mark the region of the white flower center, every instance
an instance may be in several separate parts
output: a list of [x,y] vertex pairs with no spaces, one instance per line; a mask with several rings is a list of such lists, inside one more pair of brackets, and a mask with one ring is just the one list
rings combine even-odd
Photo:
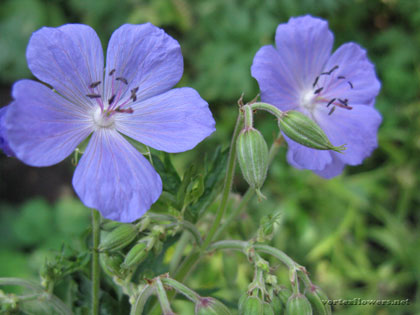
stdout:
[[301,94],[300,102],[301,106],[305,108],[310,111],[311,111],[315,108],[317,101],[316,103],[316,99],[317,95],[315,94],[313,89],[309,89]]
[[97,107],[93,114],[93,119],[94,125],[98,128],[114,128],[115,122],[114,115],[107,115],[107,111],[102,111],[100,107]]

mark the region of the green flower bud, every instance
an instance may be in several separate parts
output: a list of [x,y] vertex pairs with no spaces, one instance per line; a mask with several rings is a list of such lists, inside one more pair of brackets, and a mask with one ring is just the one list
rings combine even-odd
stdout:
[[123,265],[124,268],[129,268],[134,267],[144,261],[148,254],[146,250],[146,245],[144,242],[140,242],[131,248],[127,254],[124,260]]
[[230,315],[231,313],[229,310],[224,304],[217,300],[211,297],[203,297],[196,303],[195,308],[195,314],[198,315]]
[[110,231],[119,226],[123,224],[119,222],[110,220],[105,220],[101,225],[102,230],[106,231]]
[[269,303],[265,302],[263,302],[263,313],[261,314],[266,315],[274,315],[279,313],[274,313],[274,311],[272,307]]
[[286,307],[286,315],[312,315],[312,308],[310,303],[305,296],[300,293],[296,294],[292,294],[288,300]]
[[101,251],[115,251],[119,249],[123,248],[133,241],[136,236],[137,236],[138,230],[134,225],[128,224],[123,224],[110,232],[102,239],[98,249]]
[[245,179],[252,188],[256,189],[257,193],[258,193],[264,182],[266,177],[268,166],[268,148],[263,136],[259,131],[251,127],[247,129],[243,129],[238,136],[236,146],[237,144],[237,155],[239,164],[243,175]]
[[331,306],[324,302],[328,300],[328,298],[325,294],[325,293],[321,291],[319,287],[315,286],[311,286],[313,287],[308,287],[306,288],[304,293],[307,298],[312,306],[315,315],[328,315],[332,314]]
[[287,136],[293,140],[305,146],[316,149],[321,150],[331,150],[339,152],[343,151],[345,149],[344,146],[337,147],[333,146],[322,129],[311,119],[302,113],[298,111],[290,110],[291,111],[284,112],[279,119],[279,127],[282,132]]
[[282,301],[283,305],[286,305],[288,301],[288,300],[292,294],[292,292],[288,289],[285,287],[280,287],[277,291],[276,289],[276,294],[280,299]]
[[263,314],[263,302],[258,298],[254,296],[248,296],[244,302],[243,301],[242,307],[239,311],[239,315],[252,315]]
[[247,292],[246,292],[242,294],[239,299],[238,304],[238,310],[242,310],[244,302],[245,302],[248,297],[248,296]]
[[123,264],[123,256],[117,253],[115,254],[109,254],[103,253],[101,254],[100,255],[100,262],[106,274],[107,274],[111,277],[115,276],[122,277],[121,266],[122,262]]
[[275,295],[271,300],[271,302],[270,304],[273,310],[274,314],[283,314],[284,308],[285,310],[285,305],[279,297]]

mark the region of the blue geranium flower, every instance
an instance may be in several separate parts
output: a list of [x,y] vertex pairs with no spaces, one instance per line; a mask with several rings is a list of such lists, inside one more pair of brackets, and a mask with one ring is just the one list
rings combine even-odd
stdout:
[[374,107],[375,99],[380,89],[380,83],[376,76],[374,67],[367,57],[365,50],[355,43],[348,43],[341,46],[332,54],[333,36],[326,21],[309,16],[290,18],[289,22],[278,26],[275,37],[276,47],[270,45],[262,47],[255,56],[251,70],[253,76],[258,82],[261,92],[262,101],[272,104],[284,111],[294,109],[302,112],[317,122],[324,131],[334,146],[346,145],[346,149],[343,153],[315,150],[297,143],[285,136],[288,146],[287,160],[294,167],[309,169],[326,178],[330,178],[340,174],[346,164],[353,165],[360,164],[377,146],[377,131],[381,121],[381,117]]
[[18,158],[27,164],[40,167],[56,164],[71,154],[82,141],[91,136],[86,149],[75,171],[72,183],[77,194],[86,206],[97,209],[107,218],[123,222],[130,222],[141,217],[160,196],[162,189],[161,179],[147,160],[125,139],[123,134],[150,147],[168,152],[181,152],[191,149],[215,130],[215,123],[207,104],[193,88],[170,89],[180,80],[183,70],[183,60],[179,43],[162,30],[148,23],[141,25],[123,25],[112,34],[107,51],[107,59],[105,70],[103,51],[99,38],[93,29],[85,25],[70,24],[55,28],[42,28],[32,35],[27,50],[28,65],[33,74],[47,85],[30,80],[19,81],[13,85],[13,103],[8,109],[1,128],[11,149]]

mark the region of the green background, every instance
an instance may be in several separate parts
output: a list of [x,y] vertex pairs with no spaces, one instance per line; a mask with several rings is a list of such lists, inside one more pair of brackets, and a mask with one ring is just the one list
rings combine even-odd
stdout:
[[[217,131],[193,151],[171,157],[181,175],[191,162],[202,166],[205,153],[211,154],[217,144],[228,145],[237,112],[236,102],[243,91],[248,101],[258,93],[258,86],[250,74],[251,61],[260,46],[273,43],[276,26],[294,16],[309,14],[327,19],[335,37],[335,48],[348,41],[354,41],[366,48],[370,59],[375,65],[382,88],[375,105],[384,118],[379,131],[379,148],[359,167],[347,167],[343,175],[327,181],[308,171],[294,170],[285,160],[286,148],[282,148],[270,170],[263,191],[268,199],[259,203],[255,200],[232,226],[227,237],[248,239],[253,236],[263,215],[279,212],[279,218],[271,245],[283,250],[299,263],[307,267],[314,282],[323,288],[330,299],[410,299],[410,306],[336,306],[337,314],[420,314],[420,305],[416,305],[419,293],[420,277],[419,186],[420,122],[419,85],[420,75],[420,0],[266,0],[157,0],[153,1],[71,0],[3,0],[0,4],[0,106],[10,102],[10,87],[15,80],[32,77],[26,65],[25,52],[28,40],[32,32],[43,26],[57,26],[67,23],[83,23],[91,26],[97,31],[105,48],[112,31],[122,24],[151,22],[162,28],[180,42],[185,62],[184,76],[178,86],[193,86],[208,102],[217,122]],[[40,267],[64,242],[76,249],[81,245],[79,236],[88,228],[90,212],[74,196],[71,186],[72,165],[70,159],[58,166],[42,169],[35,169],[0,155],[0,276],[14,276],[37,280]],[[187,284],[193,288],[210,289],[213,295],[234,302],[252,279],[252,271],[243,256],[218,254],[208,258],[191,276]],[[277,131],[274,119],[269,115],[257,114],[255,123],[270,144]],[[233,189],[235,193],[242,193],[248,188],[238,172]],[[187,314],[192,307],[181,301],[175,304],[180,314]],[[287,274],[282,266],[278,266],[277,275],[287,284]]]

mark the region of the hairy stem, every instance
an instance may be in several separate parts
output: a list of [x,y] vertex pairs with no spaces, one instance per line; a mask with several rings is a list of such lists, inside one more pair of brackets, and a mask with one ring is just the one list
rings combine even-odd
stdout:
[[91,315],[99,315],[99,300],[100,278],[99,253],[98,249],[100,241],[100,215],[98,211],[92,209],[92,234],[93,238],[92,257],[92,304]]

